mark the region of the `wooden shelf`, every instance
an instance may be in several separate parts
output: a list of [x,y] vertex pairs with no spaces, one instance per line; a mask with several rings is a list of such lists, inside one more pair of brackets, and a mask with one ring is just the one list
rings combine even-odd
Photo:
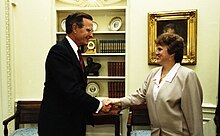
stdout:
[[[125,34],[125,31],[94,31],[93,34]],[[56,32],[57,35],[64,35],[67,33],[65,32]]]
[[[61,26],[62,21],[67,17],[67,15],[71,14],[75,12],[84,12],[89,14],[93,17],[93,21],[98,24],[96,31],[93,31],[93,37],[96,41],[95,46],[96,44],[96,52],[105,52],[110,51],[105,48],[112,46],[111,53],[101,53],[89,54],[83,53],[84,61],[86,61],[88,57],[94,58],[94,62],[98,63],[102,65],[101,69],[99,71],[99,76],[87,76],[88,82],[96,82],[100,89],[99,93],[97,98],[100,100],[108,98],[110,90],[112,95],[113,93],[112,86],[116,90],[120,90],[121,94],[125,94],[125,82],[126,78],[125,73],[121,74],[109,74],[108,62],[121,62],[125,63],[126,59],[126,43],[126,26],[127,6],[124,2],[115,4],[109,4],[104,6],[96,7],[82,7],[78,5],[71,4],[66,4],[58,2],[55,2],[56,6],[56,27],[55,34],[58,41],[62,40],[66,33]],[[115,126],[115,136],[120,136],[121,112],[120,114],[121,109],[114,109],[109,113],[93,114],[94,120],[95,125],[114,124]],[[122,25],[118,31],[112,31],[108,28],[112,23],[112,19],[119,16],[122,20]],[[119,73],[119,67],[115,67],[111,69],[113,69]],[[110,75],[118,75],[116,76],[108,76]],[[86,49],[83,48],[84,53]]]
[[89,54],[84,53],[81,55],[86,56],[125,56],[125,53],[103,53]]
[[88,11],[95,12],[100,11],[100,10],[104,12],[111,11],[117,11],[126,10],[126,6],[112,6],[107,7],[73,7],[75,8],[71,7],[58,7],[57,6],[56,11],[62,12],[66,12],[65,13],[69,11],[69,12],[76,11]]
[[[56,8],[56,12],[57,16],[56,17],[57,21],[56,28],[56,33],[57,41],[62,40],[64,36],[65,38],[66,32],[61,28],[61,24],[68,14],[71,14],[77,11],[88,13],[92,16],[94,21],[98,24],[97,30],[93,32],[93,38],[96,39],[96,50],[98,53],[93,54],[89,54],[83,53],[84,61],[89,57],[94,58],[94,62],[96,62],[102,65],[99,75],[101,76],[87,76],[88,80],[98,82],[96,83],[100,85],[100,89],[103,90],[99,95],[102,96],[108,96],[109,91],[111,91],[111,87],[108,85],[110,84],[122,92],[125,91],[125,82],[126,78],[125,74],[109,74],[108,62],[113,62],[117,63],[117,62],[121,63],[121,62],[125,63],[126,57],[126,6],[102,7],[74,7],[68,6],[70,7],[60,7]],[[109,29],[109,25],[114,17],[120,17],[122,20],[122,25],[118,31],[112,31]],[[114,71],[120,72],[122,68],[114,67]],[[111,84],[113,82],[122,83],[120,84]],[[125,66],[123,64],[123,70],[125,70]],[[117,75],[115,76],[108,76],[110,75]],[[111,53],[110,51],[110,46],[111,48]],[[85,51],[83,48],[83,52]],[[109,51],[110,53],[106,53]]]
[[125,34],[125,31],[94,31],[93,34]]
[[92,79],[95,80],[93,79],[98,80],[125,80],[125,77],[123,76],[87,76],[88,79]]

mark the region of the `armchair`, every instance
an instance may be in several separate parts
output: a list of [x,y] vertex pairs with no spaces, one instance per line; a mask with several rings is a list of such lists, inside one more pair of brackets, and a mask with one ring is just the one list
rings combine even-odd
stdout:
[[150,121],[147,108],[146,104],[142,104],[140,105],[134,105],[130,107],[129,112],[127,124],[127,136],[147,136],[150,135],[148,136],[152,135],[150,134],[150,130],[133,130],[131,129],[135,126],[150,126]]
[[9,117],[3,121],[4,129],[4,136],[8,136],[8,126],[7,126],[11,121],[15,120],[15,131],[12,135],[12,136],[27,135],[27,134],[33,136],[37,136],[37,128],[20,128],[21,126],[21,124],[36,124],[38,121],[38,116],[40,108],[41,101],[18,101],[17,104],[17,108],[15,114]]

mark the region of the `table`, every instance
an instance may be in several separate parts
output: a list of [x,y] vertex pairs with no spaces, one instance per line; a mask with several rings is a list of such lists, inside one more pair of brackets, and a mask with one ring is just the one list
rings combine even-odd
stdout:
[[103,113],[93,114],[94,120],[94,125],[99,125],[110,124],[114,124],[115,126],[115,136],[120,136],[120,118],[121,114],[120,113],[121,109],[119,108],[115,108],[117,109],[113,109],[108,113]]

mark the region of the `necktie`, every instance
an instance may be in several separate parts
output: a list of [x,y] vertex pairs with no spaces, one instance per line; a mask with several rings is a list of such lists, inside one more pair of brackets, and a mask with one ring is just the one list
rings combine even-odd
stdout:
[[80,64],[83,71],[84,71],[84,65],[83,58],[81,52],[81,50],[79,48],[77,52],[78,53]]

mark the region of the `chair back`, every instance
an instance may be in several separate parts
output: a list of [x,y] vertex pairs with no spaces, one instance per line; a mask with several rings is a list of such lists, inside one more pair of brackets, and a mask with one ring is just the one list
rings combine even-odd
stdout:
[[17,104],[17,109],[16,114],[18,114],[18,115],[15,119],[15,129],[16,129],[20,128],[20,124],[36,124],[38,121],[38,117],[40,109],[41,101],[18,101]]
[[127,136],[133,135],[132,136],[136,135],[141,136],[143,134],[144,136],[146,132],[147,133],[150,135],[150,131],[146,130],[138,131],[132,131],[132,127],[135,126],[150,126],[150,121],[148,111],[146,104],[143,104],[139,105],[135,105],[131,106],[129,110],[129,114],[127,124]]
[[143,104],[139,105],[135,105],[130,107],[130,110],[132,115],[132,119],[131,121],[132,125],[146,126],[150,125],[150,121],[148,113],[148,110],[146,104]]

